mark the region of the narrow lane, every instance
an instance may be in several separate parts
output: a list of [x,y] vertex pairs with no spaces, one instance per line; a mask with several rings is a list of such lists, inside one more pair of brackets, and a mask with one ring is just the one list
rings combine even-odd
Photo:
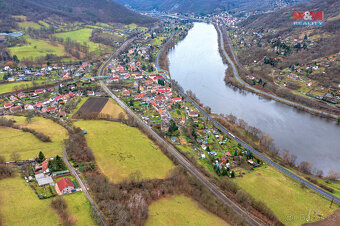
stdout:
[[107,226],[107,224],[102,214],[97,207],[95,202],[93,200],[88,192],[88,191],[85,185],[82,181],[78,174],[77,173],[74,169],[69,162],[67,158],[66,150],[64,148],[63,153],[63,160],[66,164],[67,166],[70,170],[73,176],[77,179],[78,183],[82,189],[82,190],[91,204],[92,206],[95,210],[101,221],[104,226]]

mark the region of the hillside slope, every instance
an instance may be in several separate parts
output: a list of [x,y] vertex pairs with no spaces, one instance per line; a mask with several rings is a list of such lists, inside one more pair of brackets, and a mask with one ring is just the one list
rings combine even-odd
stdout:
[[263,10],[274,9],[280,6],[289,4],[293,4],[302,0],[113,0],[121,4],[126,5],[137,10],[146,10],[144,11],[154,10],[172,12],[191,13],[209,13],[228,10],[228,11],[241,10],[251,11],[256,10]]
[[0,0],[0,25],[2,30],[6,27],[11,27],[15,26],[14,23],[9,15],[22,15],[27,16],[28,19],[35,21],[50,17],[55,17],[65,21],[98,22],[113,22],[129,24],[129,23],[146,24],[153,22],[154,20],[148,17],[136,13],[115,2],[108,0],[9,0],[11,1],[4,0]]
[[[317,0],[312,0],[301,4],[270,13],[251,16],[246,20],[240,24],[242,27],[249,28],[257,29],[266,28],[292,28],[292,12],[294,10],[302,11],[306,10],[323,11],[326,19],[325,26],[320,28],[329,31],[334,31],[339,30],[340,26],[340,1],[336,0],[327,0],[323,1]],[[293,27],[296,29],[300,29],[304,27]]]

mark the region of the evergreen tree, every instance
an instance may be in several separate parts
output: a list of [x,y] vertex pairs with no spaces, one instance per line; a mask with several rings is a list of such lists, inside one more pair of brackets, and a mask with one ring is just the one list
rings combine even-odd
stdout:
[[231,178],[235,178],[235,174],[233,170],[231,173]]
[[57,155],[54,161],[55,161],[55,164],[56,170],[65,170],[66,168],[65,164],[61,158]]
[[19,60],[17,56],[18,55],[14,55],[13,57],[13,61],[17,63],[19,62]]
[[6,80],[4,81],[8,80],[8,79],[10,76],[9,72],[5,73],[3,76],[3,80]]
[[43,153],[40,151],[39,154],[38,158],[40,162],[42,162],[46,159]]

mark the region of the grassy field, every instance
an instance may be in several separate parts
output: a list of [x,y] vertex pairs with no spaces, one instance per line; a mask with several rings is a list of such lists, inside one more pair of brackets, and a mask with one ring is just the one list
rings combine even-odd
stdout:
[[153,43],[151,44],[156,45],[161,45],[164,39],[167,39],[164,37],[157,37],[159,38],[155,38]]
[[68,38],[73,41],[75,41],[82,44],[85,43],[89,46],[90,50],[90,51],[94,51],[98,49],[99,48],[99,44],[95,43],[90,41],[91,33],[92,33],[92,29],[88,28],[78,30],[69,32],[64,32],[56,34],[54,35],[57,37],[62,38],[65,40]]
[[55,46],[44,40],[40,40],[28,38],[26,38],[27,42],[27,44],[20,46],[10,47],[9,49],[11,53],[11,55],[17,55],[20,61],[24,58],[32,58],[43,57],[47,55],[48,54],[54,54],[58,56],[64,56],[68,54],[64,51],[64,47],[61,45],[57,45]]
[[126,116],[126,115],[123,109],[115,102],[111,99],[109,99],[107,103],[105,105],[100,113],[104,114],[109,115],[114,118],[118,118],[119,114],[122,113]]
[[0,219],[4,225],[60,225],[59,218],[57,214],[50,206],[51,199],[39,200],[31,188],[26,184],[25,180],[20,178],[20,176],[0,180]]
[[22,22],[18,23],[20,28],[25,29],[31,28],[36,29],[40,29],[41,27],[39,24],[31,21],[24,21],[26,22]]
[[202,225],[202,226],[209,225],[228,225],[226,222],[214,215],[201,208],[198,203],[187,197],[183,195],[176,195],[156,201],[149,206],[149,216],[146,223],[147,226],[172,225],[193,225],[197,226]]
[[139,171],[144,179],[149,178],[165,178],[170,169],[173,168],[173,164],[160,150],[157,146],[142,133],[138,129],[130,127],[120,123],[104,121],[77,121],[75,125],[87,131],[86,139],[93,152],[100,169],[109,179],[115,183],[120,182],[134,172]]
[[334,204],[332,209],[329,208],[330,201],[314,193],[310,190],[301,186],[300,184],[285,176],[271,167],[268,167],[260,169],[247,173],[245,176],[235,179],[238,184],[254,197],[266,203],[274,212],[285,225],[300,225],[307,222],[308,217],[310,217],[310,221],[316,221],[320,219],[318,214],[324,217],[331,215],[336,208]]
[[18,124],[31,128],[46,135],[50,136],[52,142],[43,142],[38,139],[30,133],[6,127],[0,127],[0,147],[2,147],[0,150],[0,155],[2,155],[7,159],[5,160],[10,160],[11,153],[17,151],[20,155],[21,159],[29,159],[37,156],[40,151],[44,153],[46,157],[52,157],[58,155],[62,155],[63,145],[63,140],[67,138],[67,132],[64,128],[50,120],[42,118],[33,118],[31,123],[27,124],[25,121],[25,117],[7,116],[10,118],[14,118]]
[[[14,82],[2,84],[0,86],[0,94],[7,93],[7,92],[11,92],[15,91],[15,87],[18,87],[19,91],[20,89],[24,89],[28,87],[32,87],[33,86],[33,82],[31,81],[23,81],[21,82]],[[42,84],[40,83],[45,82],[46,84],[51,83],[53,83],[53,81],[43,80],[36,80],[35,82],[38,84]]]
[[128,24],[130,25],[125,25],[124,28],[129,29],[135,29],[139,26],[135,24]]
[[84,225],[85,226],[96,225],[96,224],[90,213],[90,204],[83,193],[79,192],[72,194],[63,196],[67,204],[70,213],[76,222],[76,225],[82,226]]
[[[57,212],[50,207],[51,199],[40,200],[34,193],[32,189],[28,185],[18,174],[16,177],[0,180],[0,219],[4,225],[60,225],[60,220]],[[67,204],[70,214],[74,220],[76,225],[96,225],[94,219],[91,217],[89,203],[83,193],[78,192],[74,194],[63,196]]]

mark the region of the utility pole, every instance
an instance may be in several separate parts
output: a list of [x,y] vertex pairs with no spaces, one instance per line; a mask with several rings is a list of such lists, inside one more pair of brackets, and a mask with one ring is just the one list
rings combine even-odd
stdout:
[[330,208],[332,208],[332,205],[334,201],[334,197],[333,197],[330,204]]

